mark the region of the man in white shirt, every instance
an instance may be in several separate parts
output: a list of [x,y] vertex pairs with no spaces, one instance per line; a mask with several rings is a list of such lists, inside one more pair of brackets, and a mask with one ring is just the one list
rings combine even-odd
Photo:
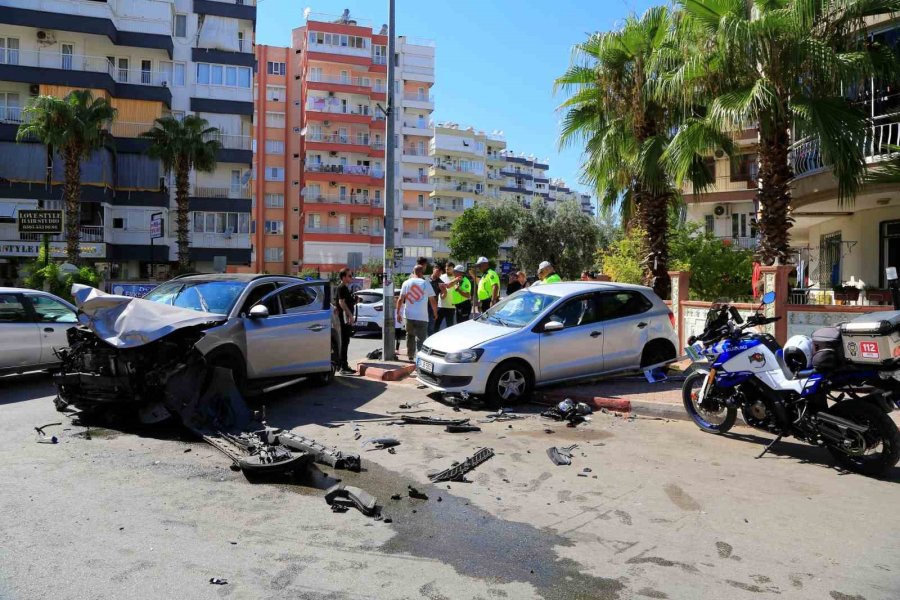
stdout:
[[428,306],[431,305],[434,314],[438,313],[434,289],[430,283],[423,278],[425,268],[421,265],[416,265],[412,276],[403,283],[396,311],[397,322],[401,322],[404,315],[406,319],[406,337],[408,358],[414,361],[417,352],[422,346],[427,336],[428,324]]

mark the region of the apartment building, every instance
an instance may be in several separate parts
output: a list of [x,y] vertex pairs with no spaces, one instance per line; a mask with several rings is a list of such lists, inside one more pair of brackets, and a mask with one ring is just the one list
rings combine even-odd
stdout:
[[586,215],[595,216],[591,196],[569,188],[563,179],[551,179],[547,173],[549,166],[548,162],[538,160],[533,156],[517,155],[508,151],[502,157],[504,162],[495,173],[505,182],[500,188],[503,200],[510,200],[529,208],[535,199],[540,198],[552,207],[567,201],[575,201]]
[[[387,32],[384,26],[375,31],[370,23],[346,14],[338,17],[307,13],[305,25],[293,31],[292,48],[258,47],[259,68],[257,80],[258,114],[255,189],[259,200],[255,212],[255,267],[272,272],[294,273],[307,269],[332,274],[347,265],[354,269],[383,257],[386,130],[387,70]],[[434,44],[399,36],[395,72],[396,131],[395,226],[397,245],[411,241],[410,252],[420,253],[426,242],[403,238],[404,205],[414,203],[418,194],[426,198],[431,190],[427,174],[431,114],[433,110]]]
[[[250,260],[250,194],[252,87],[255,60],[252,49],[256,17],[255,0],[0,0],[0,150],[5,158],[0,165],[0,277],[13,279],[16,265],[38,254],[37,238],[16,232],[16,211],[39,206],[61,208],[63,173],[61,160],[54,160],[49,189],[46,185],[45,148],[37,143],[14,143],[23,108],[36,95],[64,96],[73,89],[91,89],[94,95],[108,98],[119,114],[111,129],[116,151],[101,150],[82,166],[83,202],[80,227],[83,257],[95,262],[109,279],[136,279],[148,276],[150,263],[176,260],[174,237],[174,185],[164,177],[159,163],[144,155],[148,143],[139,137],[159,116],[197,113],[219,129],[218,140],[223,144],[214,173],[191,173],[191,257],[199,270],[246,266]],[[154,213],[163,213],[166,237],[155,241],[155,256],[151,258],[150,221]],[[51,243],[51,255],[64,256],[64,241],[56,236]]]

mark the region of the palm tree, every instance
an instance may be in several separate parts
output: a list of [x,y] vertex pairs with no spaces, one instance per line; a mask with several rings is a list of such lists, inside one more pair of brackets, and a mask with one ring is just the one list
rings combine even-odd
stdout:
[[689,103],[698,93],[712,96],[709,106],[709,118],[720,130],[731,131],[757,126],[759,131],[758,152],[760,259],[765,264],[785,261],[789,252],[791,217],[791,183],[794,176],[790,161],[791,143],[807,137],[816,144],[824,164],[831,166],[838,183],[839,203],[851,202],[865,178],[864,146],[867,124],[864,113],[853,105],[848,90],[863,88],[872,76],[890,76],[894,69],[894,60],[890,50],[868,36],[867,25],[900,9],[899,0],[677,0],[685,20],[685,46],[691,49],[678,70],[669,74],[669,92]]
[[208,173],[215,169],[217,153],[221,146],[217,140],[211,139],[219,130],[209,126],[206,120],[195,115],[188,115],[182,121],[170,116],[156,119],[154,127],[140,135],[151,140],[147,151],[148,155],[161,161],[166,174],[175,173],[176,208],[176,225],[179,271],[184,272],[188,270],[190,262],[189,243],[189,175],[192,169]]
[[[572,64],[565,74],[556,80],[555,88],[570,92],[570,96],[560,107],[564,112],[560,142],[562,148],[577,142],[585,144],[585,156],[582,168],[583,180],[597,190],[603,212],[619,212],[623,223],[640,227],[644,233],[644,280],[662,297],[669,295],[668,256],[669,208],[680,200],[665,152],[677,125],[683,119],[684,105],[663,101],[655,91],[660,61],[658,56],[671,42],[674,29],[673,16],[666,7],[653,7],[639,17],[629,16],[619,30],[594,34],[575,47]],[[702,156],[695,151],[687,161],[686,174],[700,189],[711,182],[709,175],[702,167]]]
[[116,109],[104,98],[94,98],[89,90],[74,90],[61,99],[53,96],[38,96],[24,109],[25,117],[17,132],[17,141],[35,138],[47,146],[49,158],[57,153],[62,157],[65,167],[64,191],[66,252],[68,262],[76,264],[80,256],[80,245],[81,162],[106,145],[109,141],[108,130],[110,124],[116,115]]

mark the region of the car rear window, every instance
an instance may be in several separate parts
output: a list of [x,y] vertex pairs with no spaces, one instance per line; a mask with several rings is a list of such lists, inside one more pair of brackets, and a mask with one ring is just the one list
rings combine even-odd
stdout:
[[358,302],[362,304],[374,304],[383,300],[383,296],[381,294],[371,293],[357,293],[356,296]]
[[647,298],[638,292],[626,291],[606,293],[600,294],[600,306],[601,318],[605,320],[620,318],[640,314],[651,309],[653,305]]

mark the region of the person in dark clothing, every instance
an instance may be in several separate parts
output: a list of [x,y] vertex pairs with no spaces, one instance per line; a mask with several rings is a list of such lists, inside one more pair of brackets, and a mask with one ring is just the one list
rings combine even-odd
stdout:
[[527,280],[524,271],[519,271],[514,274],[510,274],[508,283],[506,289],[506,295],[509,296],[522,289],[527,286]]
[[[436,262],[433,267],[431,276],[429,282],[435,293],[435,298],[440,299],[441,295],[441,276],[443,272],[441,263]],[[438,314],[435,313],[433,308],[429,304],[428,336],[433,335],[437,330]]]
[[356,374],[355,370],[350,367],[348,361],[348,351],[350,339],[353,333],[353,328],[352,326],[355,321],[355,300],[350,290],[350,285],[352,278],[352,271],[348,268],[344,268],[339,272],[340,284],[337,289],[337,295],[338,313],[341,331],[340,374],[345,375],[351,375]]

